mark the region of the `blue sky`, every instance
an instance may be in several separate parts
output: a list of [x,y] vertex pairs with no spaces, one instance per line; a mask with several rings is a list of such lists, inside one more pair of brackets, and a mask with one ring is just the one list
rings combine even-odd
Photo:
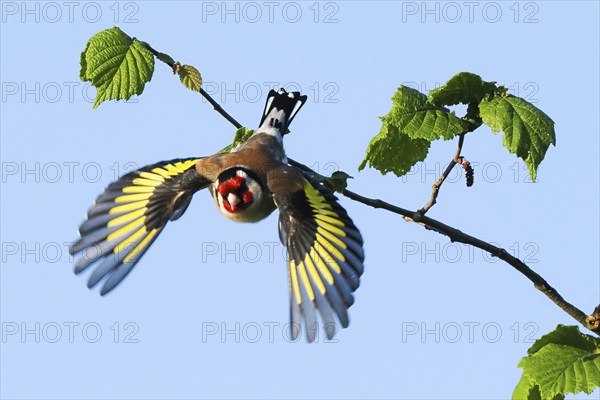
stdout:
[[269,88],[281,86],[302,91],[310,97],[285,140],[288,155],[327,175],[339,168],[354,176],[349,189],[414,210],[426,204],[432,185],[454,152],[455,142],[434,143],[427,159],[402,179],[370,170],[356,171],[368,143],[381,127],[378,118],[390,110],[390,98],[400,83],[428,91],[462,70],[502,84],[542,109],[556,122],[557,146],[550,148],[538,172],[539,182],[530,184],[524,163],[502,147],[500,136],[483,127],[466,137],[463,152],[475,166],[475,186],[467,189],[457,170],[452,173],[429,215],[468,233],[503,246],[544,276],[566,299],[588,313],[599,303],[599,7],[597,2],[252,2],[21,2],[3,1],[1,33],[1,237],[1,397],[8,398],[323,398],[490,399],[509,398],[521,372],[516,366],[532,342],[558,325],[575,323],[508,265],[384,211],[340,199],[365,237],[365,272],[350,311],[351,324],[330,343],[321,336],[315,344],[287,341],[288,299],[284,251],[278,242],[276,214],[257,224],[236,224],[221,217],[208,193],[198,193],[184,217],[169,225],[123,284],[106,298],[86,288],[86,276],[75,276],[67,250],[88,207],[105,186],[127,170],[162,160],[211,154],[228,144],[235,130],[198,95],[183,88],[165,65],[159,63],[143,95],[127,103],[105,103],[92,111],[94,89],[79,81],[79,54],[90,36],[114,25],[201,71],[206,88],[240,123],[255,129]]

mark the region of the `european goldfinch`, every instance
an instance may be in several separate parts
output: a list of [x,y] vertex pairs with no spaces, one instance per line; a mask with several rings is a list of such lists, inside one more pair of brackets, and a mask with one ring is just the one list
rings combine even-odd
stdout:
[[157,163],[127,174],[108,186],[88,212],[87,218],[79,228],[80,237],[70,248],[70,254],[82,253],[75,265],[75,272],[79,273],[91,266],[96,265],[87,283],[90,289],[104,279],[101,294],[106,294],[116,287],[134,267],[168,222],[178,219],[186,210],[195,192],[208,187],[219,210],[226,218],[238,222],[255,222],[266,218],[277,208],[279,212],[279,237],[288,254],[288,278],[290,293],[291,338],[296,339],[300,333],[301,322],[305,322],[308,342],[314,341],[317,327],[316,310],[320,315],[328,338],[332,338],[337,330],[334,314],[343,328],[349,325],[347,309],[353,304],[353,292],[359,287],[359,278],[363,271],[364,254],[361,234],[333,194],[321,184],[288,163],[283,146],[283,137],[295,116],[307,99],[298,92],[288,93],[282,89],[277,92],[271,89],[258,129],[248,140],[228,153],[199,158],[176,159]]

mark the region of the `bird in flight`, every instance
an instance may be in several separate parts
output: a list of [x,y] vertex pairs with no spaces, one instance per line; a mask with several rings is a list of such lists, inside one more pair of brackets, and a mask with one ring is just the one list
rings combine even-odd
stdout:
[[130,272],[167,224],[183,216],[197,190],[208,188],[223,216],[237,222],[257,222],[269,216],[276,208],[279,212],[279,239],[287,249],[290,302],[290,336],[294,341],[301,333],[301,326],[304,321],[308,342],[314,341],[318,325],[317,318],[319,313],[327,337],[331,339],[338,330],[335,316],[343,328],[349,326],[348,309],[353,303],[353,292],[358,288],[364,260],[363,241],[359,231],[337,199],[327,188],[304,172],[288,164],[283,145],[283,138],[290,124],[308,97],[296,92],[281,90],[269,92],[259,127],[249,139],[228,153],[163,161],[126,174],[106,188],[88,211],[86,220],[79,227],[80,238],[70,247],[70,253],[80,255],[75,264],[75,274],[94,266],[88,281],[89,289],[103,281],[100,293],[105,295],[115,288]]

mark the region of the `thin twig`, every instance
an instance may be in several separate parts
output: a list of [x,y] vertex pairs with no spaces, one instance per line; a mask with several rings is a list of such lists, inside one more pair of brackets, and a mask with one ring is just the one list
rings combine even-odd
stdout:
[[439,193],[440,188],[449,174],[457,163],[459,163],[459,158],[461,154],[464,141],[465,132],[459,135],[459,139],[457,147],[455,154],[453,158],[448,165],[443,173],[433,185],[432,190],[431,196],[429,200],[424,207],[418,211],[423,215],[435,204]]
[[462,122],[468,127],[459,135],[458,145],[453,158],[448,165],[445,170],[432,187],[432,192],[429,200],[424,207],[419,210],[420,215],[425,215],[430,208],[435,205],[441,186],[456,164],[461,163],[461,155],[464,142],[464,138],[467,133],[472,132],[481,126],[483,122],[479,114],[478,102],[472,102],[468,104],[466,115],[462,118]]
[[[398,214],[423,226],[428,229],[433,230],[448,237],[453,242],[459,242],[477,247],[506,262],[526,277],[533,283],[535,288],[543,293],[559,307],[585,327],[600,336],[600,304],[592,314],[588,315],[568,302],[541,276],[535,272],[519,259],[509,254],[505,249],[497,247],[489,243],[464,233],[457,229],[424,215],[435,203],[441,185],[458,161],[464,140],[464,134],[474,130],[481,125],[481,120],[477,117],[469,129],[460,136],[455,156],[442,175],[434,185],[432,195],[426,206],[416,212],[396,206],[379,199],[368,198],[346,189],[340,193],[351,200],[373,207],[386,210]],[[199,93],[212,105],[214,109],[238,129],[243,126],[230,115],[207,93],[202,88]],[[316,177],[324,178],[309,167],[288,157],[289,164],[305,171]],[[146,43],[149,50],[157,57],[159,53]],[[175,72],[176,64],[167,63]],[[469,104],[469,111],[473,108]]]
[[[228,121],[238,129],[242,127],[242,125],[223,109],[221,105],[216,102],[203,88],[200,88],[200,94],[212,105],[214,109]],[[164,62],[172,69],[174,74],[178,73],[179,67],[179,63],[167,61],[162,58],[163,62]],[[149,51],[152,52],[155,57],[161,59],[160,55],[162,54],[153,48],[152,46],[145,42],[143,42]]]
[[238,129],[239,129],[243,126],[223,109],[204,89],[200,88],[200,94],[213,106],[214,110],[215,110],[220,114],[228,121]]

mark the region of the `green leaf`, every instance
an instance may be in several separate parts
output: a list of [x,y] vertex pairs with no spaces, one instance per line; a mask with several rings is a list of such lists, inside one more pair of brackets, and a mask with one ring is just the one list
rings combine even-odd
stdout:
[[546,114],[524,99],[510,95],[497,95],[485,97],[479,105],[480,115],[484,123],[490,127],[494,133],[503,131],[503,145],[512,153],[523,159],[528,167],[532,180],[536,180],[537,168],[543,159],[550,144],[555,145],[556,141],[553,121]]
[[[512,400],[542,400],[540,389],[539,387],[530,376],[524,373],[521,378],[514,391],[512,396]],[[556,394],[551,400],[564,400],[564,395],[560,394]]]
[[429,92],[428,100],[431,104],[442,107],[461,103],[468,104],[473,102],[478,103],[483,99],[486,94],[492,94],[498,89],[495,82],[486,82],[478,75],[467,72],[462,72],[455,75],[442,86]]
[[520,365],[539,385],[543,398],[548,398],[560,393],[578,393],[582,391],[588,394],[600,385],[600,354],[592,355],[580,349],[556,344],[548,344],[533,356],[523,359]]
[[106,100],[127,100],[134,94],[138,95],[142,93],[145,85],[151,79],[154,69],[154,56],[143,43],[127,35],[116,26],[94,35],[88,42],[81,56],[81,65],[80,78],[84,81],[89,81],[98,89],[93,109]]
[[194,67],[189,65],[183,65],[178,68],[178,73],[182,84],[189,89],[193,91],[200,92],[200,88],[202,83],[202,79],[200,74],[198,70]]
[[521,360],[519,367],[523,369],[523,376],[513,394],[515,400],[515,394],[522,395],[527,384],[523,382],[525,379],[531,389],[537,385],[542,399],[549,399],[566,394],[576,394],[582,391],[589,395],[595,388],[600,388],[600,339],[587,335],[583,335],[577,327],[568,327],[559,325],[556,330],[538,340],[528,351],[529,355]]
[[342,171],[336,171],[332,173],[331,177],[327,177],[321,180],[322,183],[333,192],[342,192],[346,189],[347,185],[347,179],[353,179],[353,177],[346,173]]
[[393,105],[392,109],[386,116],[382,117],[383,124],[381,130],[370,142],[364,159],[359,166],[360,171],[368,165],[377,169],[383,174],[394,172],[398,177],[406,174],[414,164],[425,159],[432,141],[440,138],[449,139],[467,130],[467,122],[461,120],[444,108],[434,106],[427,102],[427,97],[416,90],[405,86],[400,86],[392,98]]
[[232,144],[229,145],[218,152],[221,153],[227,153],[240,144],[244,142],[252,136],[255,130],[251,130],[244,127],[242,127],[237,130],[236,131]]
[[522,374],[521,378],[518,383],[513,392],[512,396],[512,400],[541,400],[541,395],[539,391],[539,386],[536,385],[529,375]]
[[384,117],[385,121],[397,127],[398,131],[409,136],[413,139],[425,139],[431,141],[441,138],[448,140],[459,134],[464,132],[467,128],[466,124],[453,114],[443,108],[434,106],[427,102],[427,97],[423,94],[416,90],[405,86],[400,86],[392,98],[393,103],[393,107],[389,114]]
[[528,350],[528,355],[532,355],[548,344],[559,344],[579,348],[591,353],[600,348],[600,339],[589,335],[582,334],[577,326],[570,326],[559,324],[555,330],[543,336],[534,343]]
[[90,45],[90,41],[88,41],[85,48],[80,55],[80,80],[84,82],[87,81],[87,68],[86,55],[88,51]]
[[395,125],[386,123],[384,119],[383,126],[378,134],[370,142],[366,152],[366,156],[359,166],[359,171],[365,168],[367,164],[385,174],[392,172],[398,176],[401,176],[409,172],[411,167],[418,162],[424,160],[427,155],[430,145],[430,141],[423,139],[411,139],[408,135],[400,133],[398,129]]

